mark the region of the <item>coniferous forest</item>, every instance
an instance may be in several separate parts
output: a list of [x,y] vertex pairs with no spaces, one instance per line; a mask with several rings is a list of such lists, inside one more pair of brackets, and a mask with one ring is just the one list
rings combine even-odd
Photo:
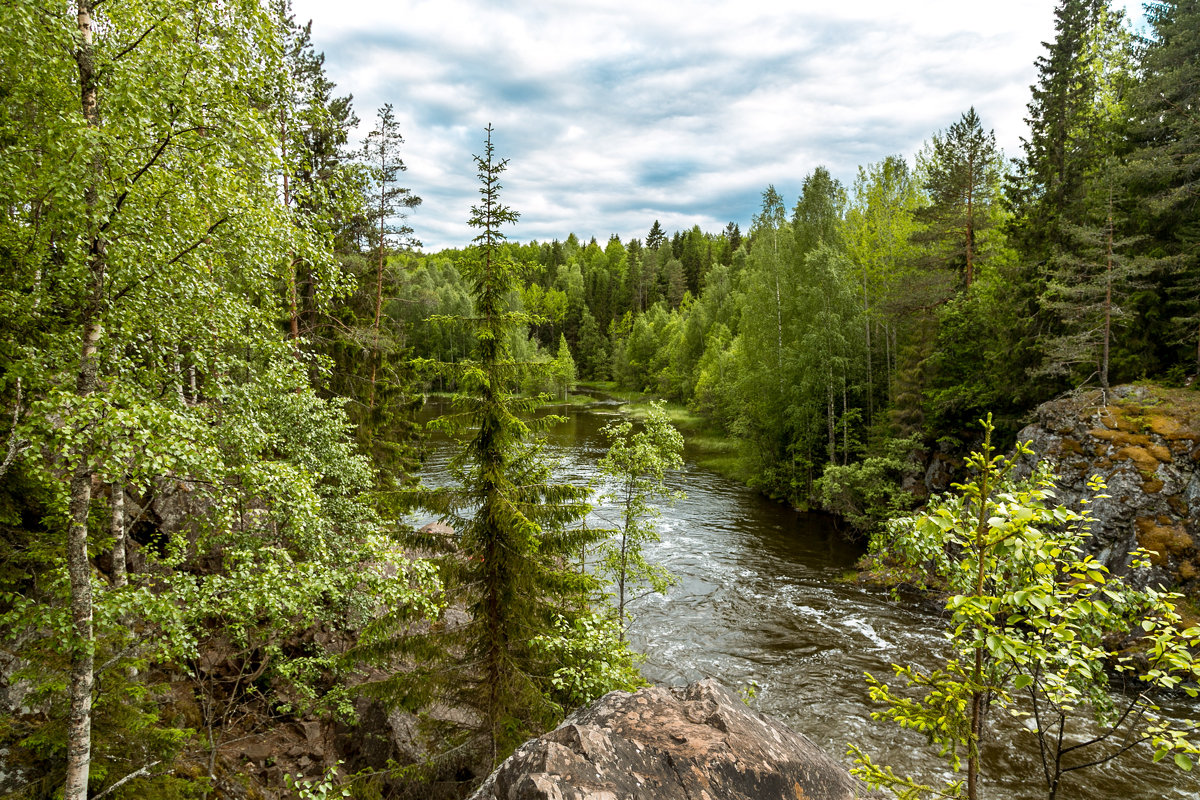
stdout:
[[[925,500],[907,479],[935,454],[960,459],[985,440],[979,421],[991,414],[988,446],[1010,447],[1038,404],[1080,387],[1109,388],[1140,380],[1187,388],[1200,371],[1200,3],[1150,2],[1144,37],[1104,0],[1060,0],[1027,105],[1028,136],[1017,154],[1000,153],[989,121],[967,107],[914,153],[881,153],[846,185],[815,164],[795,198],[766,185],[748,228],[668,230],[649,217],[644,238],[521,240],[519,215],[502,193],[507,161],[480,130],[472,242],[430,253],[420,245],[420,198],[405,186],[405,143],[392,107],[356,110],[285,1],[157,4],[140,0],[0,3],[4,54],[0,62],[0,663],[0,785],[10,798],[184,798],[248,796],[225,759],[243,739],[297,719],[353,720],[361,697],[408,711],[440,704],[469,710],[427,734],[441,745],[437,758],[356,778],[353,796],[460,796],[484,775],[454,780],[467,763],[497,764],[520,743],[608,690],[642,685],[624,630],[624,571],[632,562],[661,591],[667,579],[622,550],[618,573],[577,567],[614,534],[586,527],[590,489],[557,482],[540,448],[535,410],[546,397],[566,399],[576,384],[664,399],[701,418],[708,433],[736,443],[726,469],[770,498],[799,509],[834,513],[859,535]],[[454,411],[434,423],[461,443],[449,488],[420,485],[426,429],[417,416],[429,395],[447,395]],[[645,462],[608,462],[612,475],[653,495],[680,450],[659,409]],[[450,524],[413,531],[406,515],[420,507]],[[614,453],[631,444],[629,426],[612,430]],[[610,579],[621,586],[621,611],[610,608]],[[640,500],[625,529],[639,533]]]

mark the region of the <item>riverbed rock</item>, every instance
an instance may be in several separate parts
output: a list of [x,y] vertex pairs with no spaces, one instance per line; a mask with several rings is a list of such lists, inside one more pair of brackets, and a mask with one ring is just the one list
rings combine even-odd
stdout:
[[1018,439],[1029,442],[1036,455],[1024,461],[1026,469],[1042,459],[1049,460],[1058,476],[1058,500],[1078,509],[1081,499],[1093,495],[1086,484],[1093,474],[1105,480],[1107,497],[1088,504],[1093,519],[1090,551],[1115,574],[1128,574],[1131,550],[1140,546],[1151,552],[1152,570],[1139,570],[1132,578],[1138,587],[1158,584],[1181,587],[1193,595],[1200,587],[1200,550],[1196,547],[1200,530],[1200,393],[1191,390],[1124,384],[1103,395],[1099,390],[1076,392],[1038,406],[1034,422],[1019,433]]
[[525,743],[495,770],[470,800],[710,800],[844,800],[872,796],[838,763],[805,737],[772,718],[751,710],[733,693],[712,679],[681,688],[652,687],[632,693],[613,692],[575,713],[550,733]]

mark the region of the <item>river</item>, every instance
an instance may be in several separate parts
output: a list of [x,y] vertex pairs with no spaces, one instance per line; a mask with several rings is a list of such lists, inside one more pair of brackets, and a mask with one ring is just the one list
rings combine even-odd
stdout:
[[[677,685],[713,676],[732,688],[757,687],[751,706],[781,718],[844,762],[847,742],[857,743],[877,761],[931,784],[950,773],[921,735],[869,717],[873,708],[863,673],[890,679],[892,663],[934,666],[947,649],[938,617],[914,605],[895,601],[885,592],[865,589],[846,579],[862,549],[842,540],[830,518],[797,513],[697,464],[697,453],[687,447],[684,467],[669,478],[670,487],[686,492],[686,498],[663,508],[659,524],[662,542],[646,549],[650,559],[668,567],[679,579],[665,596],[651,595],[634,604],[630,641],[647,658],[641,671],[652,682]],[[1110,763],[1069,774],[1058,796],[1062,798],[1120,798],[1124,800],[1200,797],[1200,780],[1166,763],[1152,764],[1145,746]],[[997,743],[985,750],[985,798],[1000,800],[1045,797],[1035,738],[1002,712],[993,716]],[[618,417],[617,403],[600,400],[586,408],[551,409],[567,418],[547,430],[547,454],[558,462],[554,475],[560,480],[581,483],[597,479],[595,464],[605,451],[601,427]],[[422,476],[429,486],[445,482],[450,443],[436,438]],[[610,508],[593,511],[592,525],[614,525]],[[1195,714],[1194,706],[1173,709],[1175,715]]]

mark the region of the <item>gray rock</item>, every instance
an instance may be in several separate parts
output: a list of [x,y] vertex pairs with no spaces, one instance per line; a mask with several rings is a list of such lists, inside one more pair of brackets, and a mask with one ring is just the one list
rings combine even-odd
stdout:
[[1129,574],[1130,551],[1139,546],[1151,551],[1152,570],[1139,570],[1132,578],[1137,587],[1159,584],[1189,588],[1200,574],[1196,537],[1200,532],[1200,429],[1192,421],[1195,393],[1141,386],[1119,386],[1104,399],[1099,391],[1073,393],[1038,406],[1034,422],[1017,434],[1020,441],[1029,441],[1036,455],[1021,465],[1026,472],[1043,459],[1049,462],[1058,477],[1058,502],[1079,509],[1081,500],[1093,495],[1087,484],[1093,474],[1104,479],[1107,497],[1088,504],[1093,519],[1089,552],[1117,575]]
[[847,800],[871,795],[838,763],[802,735],[771,718],[749,709],[737,696],[711,679],[681,689],[651,688],[632,693],[613,692],[569,717],[560,727],[519,747],[472,796],[471,800],[790,800]]

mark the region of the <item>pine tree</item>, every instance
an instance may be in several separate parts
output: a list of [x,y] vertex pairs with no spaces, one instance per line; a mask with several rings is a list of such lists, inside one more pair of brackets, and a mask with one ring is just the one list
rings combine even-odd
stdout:
[[375,191],[370,217],[374,223],[371,229],[374,240],[376,266],[375,301],[370,361],[371,371],[367,406],[373,409],[375,404],[375,390],[381,354],[380,339],[385,267],[388,252],[394,242],[419,246],[419,242],[412,238],[413,229],[404,223],[397,224],[394,220],[404,218],[401,208],[413,208],[421,203],[421,198],[411,193],[409,189],[397,185],[398,175],[407,168],[398,154],[399,147],[404,143],[390,103],[379,109],[377,126],[368,135],[363,147],[363,157],[369,168]]
[[982,233],[995,226],[1001,168],[1000,157],[995,145],[994,133],[984,131],[973,106],[945,131],[934,135],[930,149],[921,159],[931,204],[918,215],[928,227],[917,239],[935,245],[935,259],[942,265],[961,271],[965,290],[969,290],[981,255]]

